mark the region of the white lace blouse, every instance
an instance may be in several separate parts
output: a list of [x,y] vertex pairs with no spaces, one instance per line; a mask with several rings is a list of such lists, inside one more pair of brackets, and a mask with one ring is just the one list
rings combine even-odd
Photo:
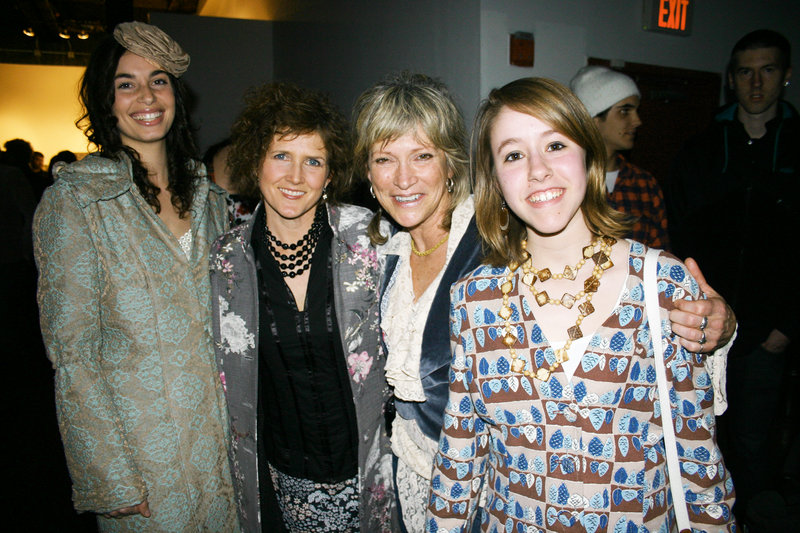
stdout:
[[[383,253],[387,255],[398,255],[399,259],[391,280],[387,285],[387,301],[381,323],[388,348],[388,355],[385,368],[387,380],[394,388],[395,397],[407,401],[422,402],[426,400],[419,372],[423,335],[429,311],[445,270],[461,240],[474,213],[474,204],[471,196],[455,208],[453,212],[445,262],[439,273],[419,298],[415,302],[410,264],[411,244],[410,235],[404,231],[396,233],[384,247]],[[436,450],[437,442],[425,436],[414,420],[406,420],[397,415],[393,427],[392,448],[396,456],[410,466],[419,475],[430,480],[433,456]]]
[[182,250],[188,259],[191,257],[191,250],[193,241],[193,237],[190,228],[187,232],[178,238],[179,243]]

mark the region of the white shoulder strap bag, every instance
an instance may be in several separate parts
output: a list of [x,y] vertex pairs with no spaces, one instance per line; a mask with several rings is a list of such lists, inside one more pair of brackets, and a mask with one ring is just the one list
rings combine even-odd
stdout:
[[646,311],[649,323],[653,347],[657,382],[668,474],[674,510],[679,531],[691,531],[691,529],[680,470],[674,426],[669,398],[669,386],[667,380],[663,352],[663,335],[657,285],[657,261],[662,250],[650,248],[645,256],[643,276]]

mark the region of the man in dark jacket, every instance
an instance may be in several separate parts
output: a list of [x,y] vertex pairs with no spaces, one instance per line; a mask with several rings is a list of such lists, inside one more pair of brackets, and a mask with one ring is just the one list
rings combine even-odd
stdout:
[[800,192],[798,170],[800,155],[800,121],[795,109],[780,98],[791,77],[789,42],[781,35],[771,30],[757,30],[741,38],[732,51],[727,74],[728,87],[737,101],[721,109],[706,132],[689,141],[675,163],[666,195],[672,246],[678,257],[694,256],[703,267],[709,282],[726,297],[739,319],[739,335],[730,353],[728,372],[728,393],[729,407],[720,440],[737,492],[736,514],[742,517],[748,498],[760,491],[774,486],[780,466],[775,463],[773,427],[779,407],[787,346],[798,330],[798,282],[792,259],[796,256],[794,241],[798,234]]

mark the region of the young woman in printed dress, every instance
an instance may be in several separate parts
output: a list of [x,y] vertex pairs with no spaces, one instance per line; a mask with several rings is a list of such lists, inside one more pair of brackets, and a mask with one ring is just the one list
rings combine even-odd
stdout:
[[[570,91],[549,79],[520,79],[490,93],[477,118],[476,208],[478,228],[488,248],[487,264],[452,287],[451,332],[454,344],[449,397],[433,474],[426,529],[433,532],[466,531],[474,519],[481,487],[488,491],[487,503],[479,519],[483,531],[675,531],[669,484],[679,482],[686,495],[692,527],[702,531],[735,531],[731,509],[734,498],[733,486],[716,443],[712,384],[704,356],[685,349],[674,334],[669,334],[665,357],[683,477],[667,479],[650,332],[644,312],[642,277],[643,244],[621,239],[631,222],[604,202],[603,142],[585,108]],[[704,298],[698,284],[679,260],[663,252],[659,258],[659,327],[667,321],[676,301]]]

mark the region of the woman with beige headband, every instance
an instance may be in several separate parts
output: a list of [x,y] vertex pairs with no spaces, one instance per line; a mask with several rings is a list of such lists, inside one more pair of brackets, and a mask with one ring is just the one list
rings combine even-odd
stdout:
[[188,124],[184,89],[179,79],[189,66],[189,57],[174,40],[155,27],[135,22],[122,24],[94,52],[82,80],[80,96],[83,105],[86,136],[99,150],[76,163],[58,168],[56,182],[44,194],[34,220],[35,254],[40,274],[38,294],[42,332],[55,373],[57,411],[77,510],[96,512],[101,531],[238,531],[225,445],[224,396],[215,365],[213,341],[210,334],[210,291],[207,260],[210,243],[228,227],[224,191],[208,182],[203,167],[195,159],[195,148]]

